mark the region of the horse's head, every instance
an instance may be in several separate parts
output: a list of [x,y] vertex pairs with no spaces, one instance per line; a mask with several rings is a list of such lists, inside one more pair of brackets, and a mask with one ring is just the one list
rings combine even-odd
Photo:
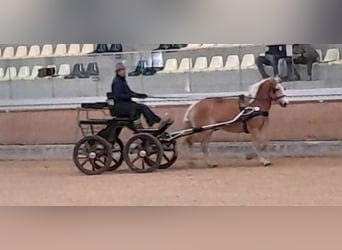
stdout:
[[280,105],[280,106],[286,108],[289,103],[289,101],[285,93],[285,90],[282,84],[280,83],[282,82],[280,78],[278,77],[274,78],[271,78],[272,83],[270,91],[270,97],[273,101],[277,101]]

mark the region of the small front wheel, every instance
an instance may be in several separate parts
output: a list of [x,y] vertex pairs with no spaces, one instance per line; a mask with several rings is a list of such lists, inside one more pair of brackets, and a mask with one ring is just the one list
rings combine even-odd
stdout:
[[147,134],[137,134],[129,140],[124,148],[124,152],[123,153],[125,161],[129,168],[135,172],[140,173],[147,173],[152,172],[159,168],[163,157],[163,148],[161,144],[158,139],[151,135]]

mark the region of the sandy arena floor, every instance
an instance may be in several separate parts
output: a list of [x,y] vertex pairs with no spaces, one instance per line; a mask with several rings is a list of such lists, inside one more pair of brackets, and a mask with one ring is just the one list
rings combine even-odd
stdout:
[[235,160],[219,160],[220,166],[216,169],[209,169],[199,162],[195,165],[190,167],[187,162],[180,161],[171,169],[143,175],[135,174],[124,168],[118,171],[99,176],[85,176],[78,171],[71,161],[49,162],[0,162],[0,205],[196,205],[243,205],[342,205],[342,157],[338,158],[291,158],[273,159],[274,165],[269,168],[259,167],[255,161]]

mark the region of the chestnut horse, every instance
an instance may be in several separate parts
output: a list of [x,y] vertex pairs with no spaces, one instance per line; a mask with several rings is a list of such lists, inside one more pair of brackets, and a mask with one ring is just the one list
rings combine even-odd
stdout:
[[[249,95],[243,98],[208,98],[200,101],[189,108],[184,118],[185,128],[197,128],[206,125],[208,125],[233,120],[241,111],[245,107],[259,107],[261,111],[256,116],[248,118],[244,121],[240,120],[233,124],[218,128],[227,132],[238,133],[250,133],[252,140],[255,154],[246,156],[248,158],[252,158],[257,157],[263,166],[268,166],[272,163],[263,157],[262,153],[265,149],[267,145],[267,141],[265,137],[265,132],[268,122],[268,115],[273,101],[277,101],[282,107],[286,107],[289,102],[282,85],[280,78],[268,78],[249,87]],[[208,146],[214,130],[210,130],[197,134],[191,135],[185,139],[186,146],[191,147],[195,141],[198,141],[200,135],[201,148],[204,154],[206,163],[210,167],[215,167],[218,165],[209,162]]]

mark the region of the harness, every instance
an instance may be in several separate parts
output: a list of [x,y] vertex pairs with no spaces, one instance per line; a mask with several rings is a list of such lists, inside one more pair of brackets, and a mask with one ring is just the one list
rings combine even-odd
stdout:
[[[258,116],[268,117],[269,116],[269,112],[267,112],[259,110],[260,111],[255,111],[251,113],[250,112],[245,115],[242,115],[239,120],[240,121],[243,123],[243,128],[245,133],[248,134],[249,134],[249,132],[247,122],[251,119]],[[247,106],[245,103],[245,97],[244,95],[240,95],[239,98],[239,107],[240,111],[244,111],[245,110]]]

